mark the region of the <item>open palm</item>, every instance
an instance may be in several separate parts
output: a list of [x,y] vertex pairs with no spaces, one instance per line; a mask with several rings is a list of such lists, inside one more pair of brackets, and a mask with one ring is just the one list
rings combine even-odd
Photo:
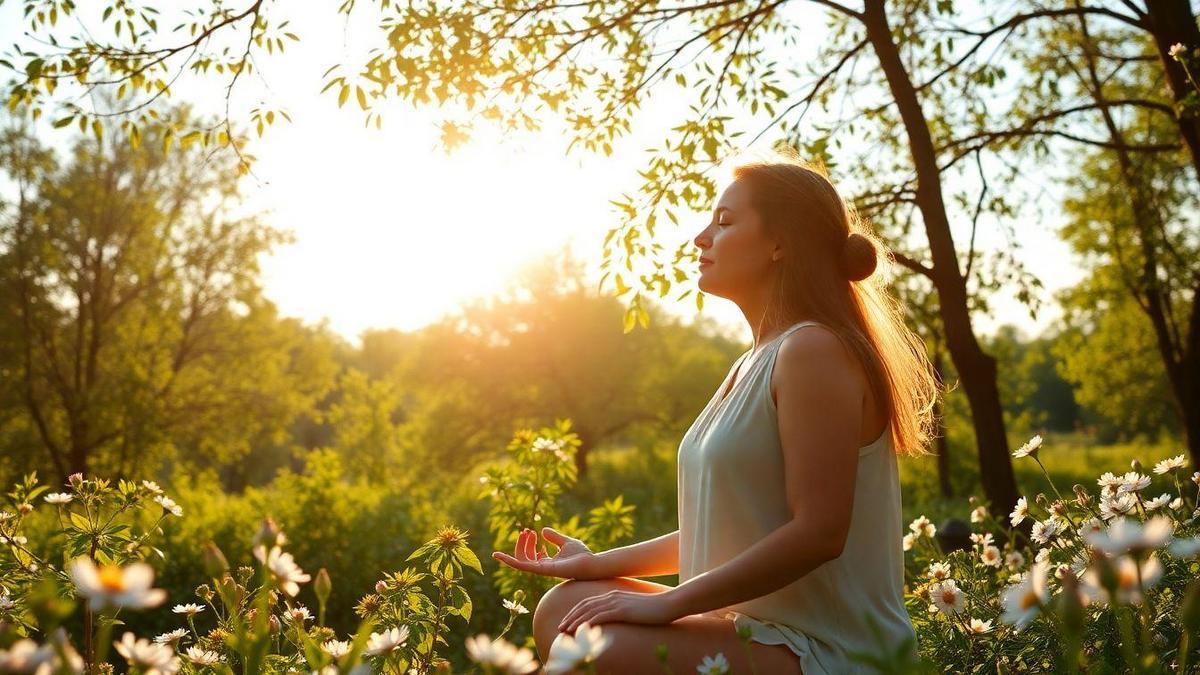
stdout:
[[549,576],[577,579],[587,578],[594,555],[581,540],[565,535],[549,527],[542,527],[542,534],[545,539],[558,547],[558,551],[553,557],[547,553],[543,543],[539,549],[536,531],[525,527],[518,537],[513,556],[497,550],[493,552],[492,557],[516,569]]

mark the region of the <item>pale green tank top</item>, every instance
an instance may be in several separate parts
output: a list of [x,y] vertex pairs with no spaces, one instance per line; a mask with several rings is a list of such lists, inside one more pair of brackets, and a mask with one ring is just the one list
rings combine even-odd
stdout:
[[[863,664],[850,658],[853,651],[879,653],[884,645],[891,654],[903,640],[916,638],[904,604],[901,496],[897,465],[889,426],[875,442],[860,448],[851,522],[843,553],[782,588],[767,595],[710,612],[750,627],[755,642],[786,645],[798,655],[804,675],[872,672]],[[737,378],[724,400],[719,397],[728,385],[728,377],[684,435],[678,448],[678,499],[680,584],[728,561],[791,519],[786,497],[777,412],[770,390],[770,378],[782,339],[805,325],[821,325],[807,320],[790,327],[763,346],[749,361],[750,349],[737,360]]]

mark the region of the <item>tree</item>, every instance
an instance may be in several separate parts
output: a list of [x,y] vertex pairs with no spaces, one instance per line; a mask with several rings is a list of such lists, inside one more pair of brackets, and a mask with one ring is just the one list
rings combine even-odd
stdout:
[[15,198],[0,205],[0,305],[6,320],[0,336],[0,364],[6,373],[0,399],[33,435],[24,436],[63,479],[72,472],[102,472],[122,475],[149,470],[154,461],[185,452],[191,461],[226,461],[245,454],[255,441],[282,440],[291,421],[320,395],[327,377],[320,354],[297,343],[299,328],[280,323],[258,285],[257,257],[288,237],[250,217],[232,217],[230,207],[238,202],[237,171],[228,161],[199,162],[199,148],[167,154],[157,141],[138,149],[89,138],[78,138],[62,166],[24,131],[8,130],[0,143],[0,165],[15,185]]

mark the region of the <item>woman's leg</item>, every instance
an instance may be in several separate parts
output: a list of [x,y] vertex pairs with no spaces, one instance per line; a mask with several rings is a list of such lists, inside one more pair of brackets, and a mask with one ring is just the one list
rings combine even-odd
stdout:
[[[601,624],[605,634],[612,636],[613,642],[600,657],[596,665],[598,674],[617,673],[621,675],[662,672],[656,657],[656,646],[663,643],[667,647],[669,668],[676,673],[693,673],[704,657],[723,653],[733,672],[763,675],[802,675],[796,655],[785,646],[750,642],[748,648],[737,638],[732,621],[710,615],[690,615],[665,625],[618,623]],[[663,592],[671,587],[639,579],[622,577],[612,579],[584,581],[570,580],[559,584],[546,593],[536,608],[533,619],[534,636],[540,660],[545,663],[558,632],[557,624],[580,600],[615,589],[650,593]]]

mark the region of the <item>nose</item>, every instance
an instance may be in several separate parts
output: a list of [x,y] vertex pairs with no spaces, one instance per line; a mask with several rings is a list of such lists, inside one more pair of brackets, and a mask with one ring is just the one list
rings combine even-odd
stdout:
[[706,227],[693,239],[693,243],[702,250],[705,250],[711,246],[711,239],[708,233],[710,228]]

